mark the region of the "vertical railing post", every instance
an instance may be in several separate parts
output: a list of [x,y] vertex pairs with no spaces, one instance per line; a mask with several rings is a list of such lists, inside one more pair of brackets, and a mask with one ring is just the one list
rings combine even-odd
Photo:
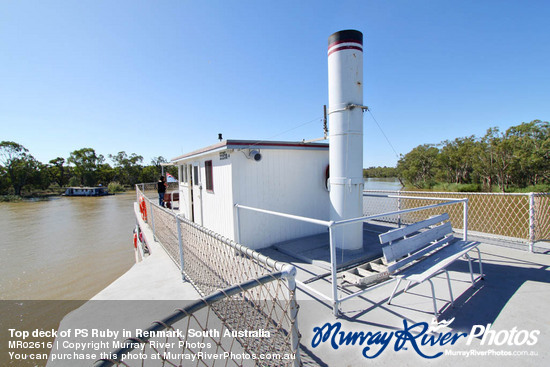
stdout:
[[292,364],[293,366],[298,367],[301,365],[299,348],[300,336],[298,326],[298,320],[297,316],[298,312],[298,305],[296,299],[296,283],[295,279],[296,273],[296,268],[291,265],[287,265],[285,269],[287,272],[286,279],[288,287],[289,297],[289,317],[290,319],[292,352],[296,354]]
[[532,192],[528,194],[529,200],[529,251],[533,253],[533,249],[535,241],[535,194]]
[[234,205],[235,211],[235,219],[236,221],[235,226],[236,224],[235,242],[239,243],[240,244],[241,243],[240,239],[241,235],[240,222],[240,212],[238,204],[236,204]]
[[180,222],[180,218],[176,215],[175,214],[176,222],[179,248],[180,260],[180,265],[182,277],[182,280],[185,281],[184,266],[184,265],[183,244],[182,239]]
[[155,223],[154,218],[154,205],[147,197],[146,200],[148,200],[150,204],[151,212],[151,222],[153,234],[153,239],[156,241]]
[[468,198],[465,198],[463,203],[464,207],[463,218],[463,239],[464,241],[468,241]]
[[331,260],[331,265],[332,285],[333,307],[333,313],[335,317],[338,317],[339,313],[338,291],[337,268],[337,263],[336,265],[337,258],[336,253],[336,249],[334,241],[333,221],[330,222],[329,229],[330,246]]
[[[398,197],[397,208],[399,212],[401,209],[401,204],[400,191],[398,191],[397,196],[398,194]],[[398,214],[398,228],[401,228],[401,214]]]

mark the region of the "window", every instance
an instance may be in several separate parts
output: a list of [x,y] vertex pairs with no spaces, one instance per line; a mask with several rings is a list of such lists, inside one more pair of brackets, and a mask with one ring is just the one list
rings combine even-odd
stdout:
[[210,161],[205,161],[205,167],[206,185],[206,189],[210,191],[213,191],[213,175],[212,164],[212,160],[208,160]]
[[185,163],[182,167],[182,182],[186,184],[190,183],[189,182],[188,175],[188,165],[186,164]]
[[198,186],[200,181],[199,180],[199,166],[193,166],[193,181],[195,186]]
[[178,165],[178,180],[180,183],[185,182],[184,179],[184,173],[183,175],[184,170],[184,166],[182,165]]

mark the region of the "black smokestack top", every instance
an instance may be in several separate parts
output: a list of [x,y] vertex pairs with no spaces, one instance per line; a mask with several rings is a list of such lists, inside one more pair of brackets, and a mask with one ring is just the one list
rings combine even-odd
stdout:
[[329,48],[333,43],[350,42],[355,42],[363,44],[363,35],[360,31],[354,30],[343,30],[334,33],[328,38],[328,42]]

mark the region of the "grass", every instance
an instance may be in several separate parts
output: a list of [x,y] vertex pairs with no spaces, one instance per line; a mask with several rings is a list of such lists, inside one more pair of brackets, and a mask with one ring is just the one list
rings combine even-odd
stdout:
[[15,202],[22,201],[22,197],[21,196],[13,195],[1,195],[0,198],[0,202]]
[[[483,186],[479,184],[467,184],[445,183],[436,183],[419,188],[408,185],[404,187],[403,191],[446,192],[483,192],[502,193],[502,190],[497,185],[493,185],[490,191],[485,190]],[[528,193],[532,192],[537,193],[546,193],[550,192],[550,184],[540,184],[538,185],[532,185],[524,188],[512,187],[508,187],[505,192],[508,193]]]
[[[497,195],[473,193],[469,195],[465,193],[434,194],[424,193],[425,196],[460,198],[468,197],[468,224],[469,230],[494,234],[508,237],[512,237],[525,239],[529,239],[529,199],[527,195]],[[461,229],[463,226],[463,204],[453,204],[455,205],[445,206],[413,213],[405,214],[404,219],[408,222],[414,222],[428,218],[430,216],[448,212],[454,229]],[[402,199],[402,209],[418,207],[434,204],[433,201],[418,199]],[[418,192],[418,196],[422,196],[423,192]]]
[[114,181],[108,184],[108,191],[111,193],[116,193],[125,192],[126,190],[123,185],[118,182]]

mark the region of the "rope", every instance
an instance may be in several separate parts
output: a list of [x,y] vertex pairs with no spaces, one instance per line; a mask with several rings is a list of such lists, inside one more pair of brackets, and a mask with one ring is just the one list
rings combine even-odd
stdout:
[[380,125],[374,117],[372,113],[370,108],[367,109],[367,110],[370,114],[372,118],[378,127],[385,138],[387,142],[395,154],[398,159],[399,159],[399,155],[394,147],[391,143],[387,136],[383,130]]

